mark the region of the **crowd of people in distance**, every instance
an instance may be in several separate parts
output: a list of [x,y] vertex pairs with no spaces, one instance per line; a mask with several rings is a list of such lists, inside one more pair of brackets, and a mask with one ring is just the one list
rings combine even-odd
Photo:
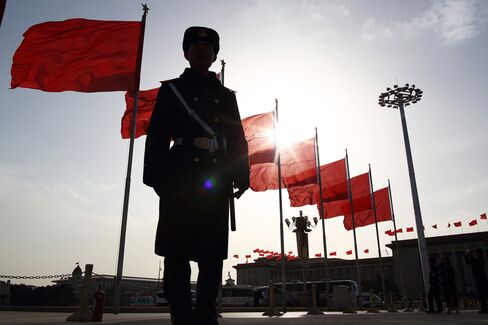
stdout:
[[[447,313],[455,312],[459,314],[459,303],[455,280],[455,270],[450,261],[449,256],[443,256],[439,265],[435,256],[431,256],[429,259],[430,272],[429,273],[429,284],[430,286],[428,294],[428,313],[444,313],[442,302],[441,293],[442,293],[447,309]],[[474,251],[467,249],[465,256],[466,263],[471,266],[473,278],[481,308],[478,313],[488,313],[487,299],[488,297],[488,282],[485,269],[485,259],[481,248],[476,248]]]

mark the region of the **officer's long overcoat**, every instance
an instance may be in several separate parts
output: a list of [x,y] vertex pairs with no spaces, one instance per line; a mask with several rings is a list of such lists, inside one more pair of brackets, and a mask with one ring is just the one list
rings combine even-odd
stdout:
[[[179,78],[163,82],[159,91],[147,135],[144,162],[144,183],[154,188],[160,197],[160,212],[155,244],[155,253],[162,256],[178,256],[197,261],[208,258],[227,259],[229,207],[228,199],[232,191],[232,184],[244,184],[249,182],[249,167],[247,146],[234,93],[221,85],[213,72],[206,76],[191,69],[187,69]],[[188,114],[169,86],[170,82],[177,88],[191,109],[212,128],[218,137],[219,148],[213,153],[206,149],[199,148],[192,143],[196,137],[210,138],[210,136],[198,122]],[[170,148],[170,140],[176,140],[176,144]]]

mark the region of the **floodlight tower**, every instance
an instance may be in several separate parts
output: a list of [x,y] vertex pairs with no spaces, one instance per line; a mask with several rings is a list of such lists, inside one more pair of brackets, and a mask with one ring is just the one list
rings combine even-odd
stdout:
[[424,234],[424,230],[417,188],[415,175],[411,151],[408,132],[404,110],[404,106],[416,103],[421,100],[423,91],[413,85],[406,84],[402,88],[395,84],[392,89],[388,87],[385,92],[380,94],[378,103],[381,107],[398,108],[400,111],[405,147],[410,180],[411,191],[412,195],[415,218],[417,231],[420,260],[421,272],[424,288],[424,293],[425,295],[429,287],[428,274],[428,253]]

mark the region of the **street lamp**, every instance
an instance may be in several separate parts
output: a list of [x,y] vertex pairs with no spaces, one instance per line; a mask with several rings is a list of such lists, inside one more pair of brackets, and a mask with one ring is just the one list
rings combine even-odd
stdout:
[[298,255],[301,259],[302,273],[302,279],[303,303],[305,306],[306,300],[306,287],[305,266],[305,262],[309,257],[308,232],[312,232],[312,228],[316,228],[318,224],[318,218],[316,217],[313,218],[313,224],[308,218],[308,216],[303,216],[302,209],[299,212],[299,217],[292,217],[291,223],[289,219],[285,219],[285,223],[289,229],[296,233],[297,247]]
[[424,230],[418,194],[413,163],[409,139],[405,115],[404,106],[408,106],[416,103],[422,99],[423,91],[414,85],[405,84],[402,88],[394,84],[393,89],[388,87],[385,92],[380,94],[378,103],[381,107],[394,108],[398,108],[400,111],[403,133],[407,160],[414,211],[417,231],[420,260],[421,270],[424,288],[424,294],[426,293],[428,286],[428,273],[427,269],[428,263],[428,253],[423,228]]

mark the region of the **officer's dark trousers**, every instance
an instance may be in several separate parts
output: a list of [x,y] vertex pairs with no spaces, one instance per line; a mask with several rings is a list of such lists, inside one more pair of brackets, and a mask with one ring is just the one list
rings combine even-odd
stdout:
[[172,312],[175,325],[190,325],[194,324],[203,325],[218,325],[217,314],[215,307],[218,290],[221,279],[223,261],[221,259],[200,261],[198,262],[199,272],[197,283],[197,298],[195,312],[193,316],[192,309],[190,283],[190,279],[191,271],[188,259],[176,257],[166,257],[164,263],[164,289]]
[[[442,312],[443,309],[441,299],[440,291],[440,287],[438,286],[432,286],[431,284],[428,294],[428,303],[429,307],[428,311],[431,312]],[[434,308],[434,300],[435,302],[436,308]]]

